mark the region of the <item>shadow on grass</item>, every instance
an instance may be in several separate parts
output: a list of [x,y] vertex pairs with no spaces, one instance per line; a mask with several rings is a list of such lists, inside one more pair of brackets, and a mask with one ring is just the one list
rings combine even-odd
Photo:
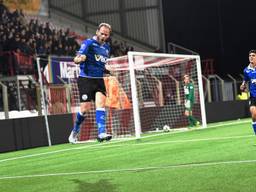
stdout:
[[102,179],[95,183],[91,183],[85,182],[77,179],[71,180],[78,185],[78,189],[75,191],[80,192],[118,192],[115,185],[113,185],[110,181],[106,179]]

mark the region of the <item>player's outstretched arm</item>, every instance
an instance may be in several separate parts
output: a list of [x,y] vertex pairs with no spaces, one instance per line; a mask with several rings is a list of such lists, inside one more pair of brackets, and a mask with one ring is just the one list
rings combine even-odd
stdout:
[[105,67],[106,70],[111,72],[112,71],[114,70],[110,65],[106,64]]
[[78,55],[74,58],[74,62],[77,64],[81,64],[80,63],[85,61],[86,59],[86,55]]

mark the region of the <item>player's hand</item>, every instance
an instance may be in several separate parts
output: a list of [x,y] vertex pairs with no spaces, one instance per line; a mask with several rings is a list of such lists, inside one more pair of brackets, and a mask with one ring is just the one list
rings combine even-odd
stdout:
[[85,61],[86,59],[86,55],[78,55],[74,58],[74,62],[77,64],[78,64]]
[[190,108],[191,106],[191,104],[190,100],[185,100],[185,108]]
[[113,71],[113,69],[110,65],[106,64],[105,67],[106,70],[109,71]]
[[247,91],[246,90],[246,84],[244,83],[242,83],[240,87],[240,90],[243,92]]
[[111,66],[106,64],[105,67],[104,73],[111,76],[114,76],[114,70],[112,66],[111,68]]

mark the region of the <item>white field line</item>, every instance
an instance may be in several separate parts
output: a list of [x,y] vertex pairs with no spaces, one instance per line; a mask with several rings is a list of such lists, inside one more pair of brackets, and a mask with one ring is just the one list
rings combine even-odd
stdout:
[[249,119],[245,120],[238,120],[234,122],[220,123],[218,123],[215,125],[208,126],[207,128],[212,128],[224,126],[233,125],[242,124],[251,122],[251,120]]
[[[118,143],[132,140],[136,140],[136,138],[128,138],[130,139],[125,139],[117,140],[112,142],[106,143],[102,143],[98,145],[89,145],[66,149],[64,149],[53,151],[41,153],[39,153],[27,155],[16,157],[9,158],[0,160],[0,163],[16,160],[34,157],[42,156],[46,155],[59,153],[69,151],[84,149],[89,148],[98,148],[107,147],[106,145]],[[224,137],[212,138],[199,139],[185,140],[177,140],[161,142],[146,143],[128,144],[131,145],[146,145],[153,144],[166,143],[185,142],[190,142],[215,140],[231,139],[248,137],[252,137],[252,135],[247,135],[243,136]],[[230,123],[216,125],[206,127],[208,128],[212,128],[224,126],[241,124],[251,122],[248,120],[244,121],[232,122]],[[154,135],[143,136],[141,139],[146,138],[154,137],[169,134],[174,134],[183,132],[188,131],[183,129],[183,131],[172,132],[166,133],[162,133]],[[125,144],[123,144],[121,145],[108,146],[110,147],[125,146]],[[192,131],[196,130],[205,129],[206,128],[198,128],[191,130]]]
[[47,177],[52,176],[58,176],[83,175],[90,174],[109,173],[117,173],[130,172],[145,171],[149,171],[167,169],[191,168],[192,168],[208,166],[230,165],[245,164],[251,164],[256,163],[256,160],[234,160],[232,161],[225,161],[209,162],[205,162],[191,163],[185,164],[169,165],[161,166],[141,167],[134,168],[120,169],[113,169],[85,171],[78,172],[74,172],[54,173],[42,174],[30,175],[26,175],[6,176],[0,176],[0,180],[22,179],[31,178]]
[[243,138],[254,137],[254,135],[243,135],[241,136],[235,136],[219,137],[206,138],[196,139],[192,139],[178,140],[174,140],[158,142],[154,142],[138,143],[132,145],[148,145],[157,144],[174,143],[182,143],[191,142],[208,141],[222,140],[231,139],[238,139]]
[[[224,123],[220,123],[213,125],[207,126],[206,128],[198,127],[191,129],[185,128],[185,127],[183,128],[173,129],[172,128],[170,132],[165,132],[161,133],[159,130],[158,133],[159,134],[144,136],[141,138],[148,138],[162,135],[171,134],[183,133],[184,132],[191,131],[202,130],[207,129],[220,127],[224,126],[235,125],[243,124],[251,122],[251,120],[239,120],[235,122]],[[157,131],[151,131],[156,133],[157,133]]]

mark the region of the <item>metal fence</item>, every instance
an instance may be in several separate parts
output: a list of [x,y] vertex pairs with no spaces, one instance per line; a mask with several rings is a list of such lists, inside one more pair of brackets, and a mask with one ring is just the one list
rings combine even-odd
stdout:
[[247,92],[247,96],[242,98],[240,97],[242,93],[241,92],[239,88],[243,80],[241,76],[239,77],[235,77],[229,74],[228,75],[224,77],[220,77],[219,75],[213,74],[215,75],[210,75],[207,77],[203,76],[204,87],[204,91],[205,101],[208,102],[213,102],[230,101],[242,99],[247,99],[249,95]]
[[[5,63],[2,62],[2,66],[6,66],[5,70],[1,73],[6,75],[1,77],[0,78],[0,119],[23,117],[31,115],[36,116],[44,115],[45,113],[50,114],[55,114],[70,113],[72,108],[71,104],[75,102],[73,101],[71,95],[72,90],[75,86],[71,82],[62,81],[60,77],[58,79],[58,83],[54,83],[50,84],[46,82],[42,82],[44,86],[40,86],[40,83],[35,75],[25,74],[22,72],[31,73],[31,67],[20,73],[17,71],[13,71],[12,65],[7,65],[8,58]],[[234,76],[227,74],[224,78],[215,74],[208,75],[206,76],[202,75],[204,95],[205,101],[209,103],[214,102],[231,101],[241,99],[247,99],[249,95],[241,94],[239,87],[243,80],[243,76]],[[175,79],[171,79],[174,84],[172,92],[173,91],[178,93],[181,86],[176,84]],[[42,59],[42,66],[46,65],[43,62],[49,63],[48,59]],[[28,111],[28,115],[23,114],[24,111]],[[11,115],[13,111],[16,111],[15,115]],[[57,58],[55,58],[56,61],[61,61]],[[39,74],[43,75],[42,70]]]

